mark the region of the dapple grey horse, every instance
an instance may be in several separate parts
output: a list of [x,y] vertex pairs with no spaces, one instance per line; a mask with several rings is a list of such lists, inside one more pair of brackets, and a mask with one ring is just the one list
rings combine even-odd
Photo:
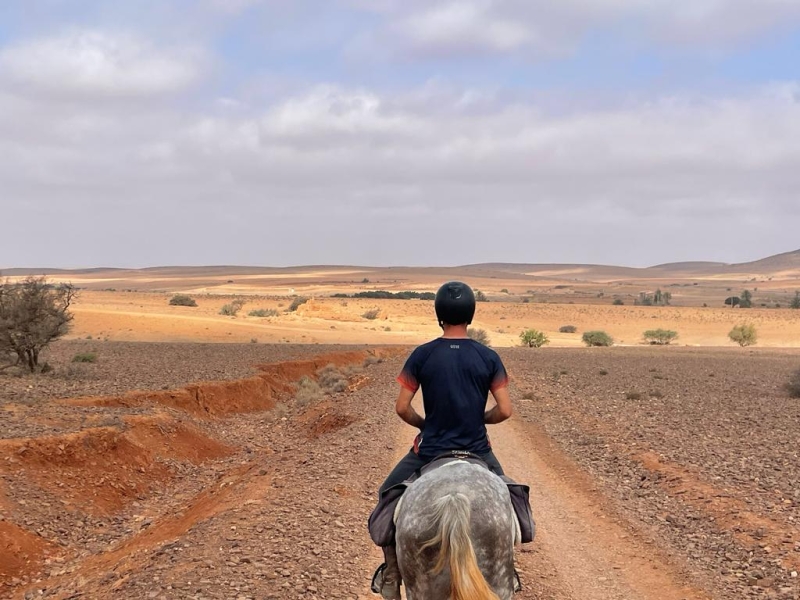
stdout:
[[483,466],[462,460],[456,460],[424,474],[407,488],[396,511],[396,538],[398,562],[408,600],[510,600],[514,592],[514,572],[513,553],[515,541],[519,539],[519,530],[506,485],[500,478]]

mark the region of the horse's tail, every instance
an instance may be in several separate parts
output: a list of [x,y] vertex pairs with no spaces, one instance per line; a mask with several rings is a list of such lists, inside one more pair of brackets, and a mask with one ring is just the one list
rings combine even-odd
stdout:
[[478,567],[476,555],[470,537],[470,499],[462,493],[452,493],[439,499],[433,503],[433,521],[439,523],[436,535],[420,547],[421,551],[439,544],[440,548],[434,572],[441,572],[449,558],[450,574],[451,572],[451,600],[499,600],[498,596],[492,591]]

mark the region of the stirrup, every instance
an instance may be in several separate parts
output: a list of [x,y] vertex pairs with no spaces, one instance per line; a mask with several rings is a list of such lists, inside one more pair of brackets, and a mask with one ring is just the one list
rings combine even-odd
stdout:
[[384,579],[383,575],[387,567],[387,563],[382,563],[376,570],[372,578],[371,583],[371,591],[376,594],[381,594]]
[[513,592],[514,594],[518,593],[522,591],[522,586],[520,578],[518,573],[516,569],[514,569],[513,576]]

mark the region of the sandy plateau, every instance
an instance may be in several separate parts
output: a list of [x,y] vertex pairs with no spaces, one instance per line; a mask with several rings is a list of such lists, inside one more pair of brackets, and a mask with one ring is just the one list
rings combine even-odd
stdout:
[[[438,336],[431,301],[330,297],[364,291],[433,291],[444,279],[465,279],[490,299],[479,304],[475,327],[485,329],[509,369],[515,414],[509,422],[489,429],[498,456],[511,476],[531,484],[538,539],[517,552],[525,589],[520,597],[542,600],[800,600],[800,403],[784,386],[800,367],[800,311],[786,308],[800,281],[794,255],[743,266],[689,264],[638,271],[580,266],[479,266],[451,269],[300,268],[296,269],[199,268],[51,273],[51,280],[69,280],[81,288],[72,333],[42,356],[53,370],[36,376],[10,370],[0,372],[0,597],[19,599],[367,599],[370,574],[380,559],[364,528],[379,485],[414,434],[394,416],[395,378],[411,345]],[[727,340],[732,325],[747,321],[758,327],[758,346],[742,349]],[[645,346],[641,332],[656,328],[675,329],[681,337],[670,347]],[[604,329],[618,341],[613,348],[581,348],[580,334],[589,329]],[[528,326],[546,331],[552,345],[542,349],[519,348],[518,333]],[[633,306],[637,294],[661,288],[672,293],[672,306]],[[725,308],[724,298],[751,289],[754,309]],[[237,316],[221,316],[220,308],[238,297],[246,302]],[[191,294],[198,307],[169,306],[174,293]],[[73,363],[74,355],[95,354],[96,362]],[[311,298],[294,311],[286,311],[296,296]],[[248,316],[255,309],[275,310],[271,317]],[[297,385],[304,376],[316,380],[318,388]],[[562,325],[576,325],[576,334],[558,333]]]

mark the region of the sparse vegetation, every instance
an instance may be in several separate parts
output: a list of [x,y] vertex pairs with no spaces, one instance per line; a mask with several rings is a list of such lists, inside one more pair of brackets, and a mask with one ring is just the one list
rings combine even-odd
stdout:
[[97,360],[97,354],[93,352],[85,352],[83,353],[79,353],[74,355],[72,359],[72,363],[95,363]]
[[279,315],[279,311],[272,309],[265,309],[261,308],[263,309],[259,309],[251,310],[248,314],[248,316],[255,317],[275,317]]
[[241,309],[246,302],[242,299],[236,299],[233,302],[223,305],[218,313],[225,316],[235,316]]
[[535,348],[539,348],[549,343],[549,340],[545,333],[535,329],[528,329],[521,332],[519,336],[523,346]]
[[752,293],[748,290],[743,290],[742,294],[741,292],[740,305],[739,303],[740,308],[752,308]]
[[23,364],[33,373],[39,365],[39,353],[50,344],[68,332],[73,316],[69,309],[76,295],[75,287],[67,284],[56,286],[47,283],[45,278],[30,277],[18,283],[7,282],[0,285],[0,359],[6,357],[15,357],[15,362],[8,366]]
[[324,398],[324,393],[318,383],[310,377],[304,376],[298,381],[297,388],[295,395],[295,400],[300,408],[305,407]]
[[641,292],[635,301],[635,305],[650,306],[656,305],[661,306],[666,306],[670,304],[672,297],[671,292],[662,292],[659,288],[653,293]]
[[477,302],[488,302],[488,298],[486,297],[485,293],[479,290],[475,290],[475,297]]
[[324,393],[335,393],[345,391],[348,385],[348,379],[335,365],[331,364],[317,370],[318,384]]
[[617,298],[611,303],[616,306],[621,306],[625,304],[623,300],[619,298]]
[[754,325],[750,323],[745,323],[734,326],[728,335],[730,339],[738,344],[742,347],[750,346],[757,343],[757,331]]
[[364,359],[363,366],[366,367],[376,364],[382,363],[383,361],[384,360],[374,355],[369,355]]
[[490,346],[490,339],[487,332],[483,329],[478,329],[470,327],[467,332],[468,337],[486,346]]
[[289,306],[286,310],[288,312],[295,312],[298,308],[300,306],[308,302],[310,298],[303,297],[297,296],[299,297],[295,297]]
[[641,393],[636,391],[627,391],[625,395],[626,399],[631,400],[637,400],[641,399]]
[[176,294],[170,299],[169,304],[173,306],[197,307],[197,302],[193,298],[188,295],[184,294]]
[[786,388],[792,398],[800,398],[800,368],[791,375],[789,380],[787,384],[786,383]]
[[668,345],[678,337],[678,332],[671,330],[667,330],[658,328],[660,329],[648,330],[643,333],[643,337],[646,342],[653,345]]
[[577,331],[577,327],[573,325],[564,325],[559,328],[559,332],[562,333],[576,333]]
[[251,338],[250,341],[251,344],[256,344],[258,343],[258,339],[256,338]]
[[369,320],[374,320],[378,317],[380,312],[379,309],[371,309],[361,314],[361,316],[366,319]]
[[599,371],[599,375],[604,376],[608,375],[609,373],[606,369],[602,369]]
[[[412,299],[431,300],[435,300],[435,293],[431,292],[402,291],[398,292],[391,292],[383,290],[371,290],[359,292],[351,295],[343,293],[335,293],[330,297],[337,298],[356,298],[379,299],[396,299],[407,300]],[[343,306],[348,305],[343,302]]]
[[[789,308],[794,309],[800,309],[800,291],[796,291],[794,296],[790,302],[789,304]],[[779,304],[778,307],[780,306]]]
[[658,399],[663,398],[664,394],[659,390],[655,389],[654,390],[650,390],[648,393],[649,397]]
[[582,341],[589,347],[605,347],[612,346],[614,342],[612,337],[604,331],[597,330],[595,331],[586,331],[582,336]]

